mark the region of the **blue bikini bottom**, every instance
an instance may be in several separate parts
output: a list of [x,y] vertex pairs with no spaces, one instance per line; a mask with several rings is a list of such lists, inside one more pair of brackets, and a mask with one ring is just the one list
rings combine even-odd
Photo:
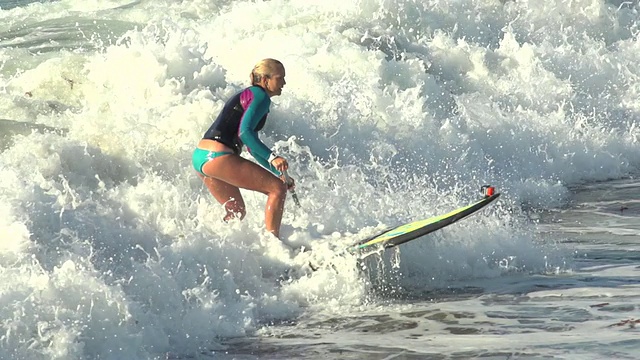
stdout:
[[222,151],[218,152],[196,148],[193,154],[192,158],[192,162],[195,169],[204,176],[208,176],[201,171],[205,163],[218,157],[230,154],[234,154],[233,152],[227,151]]

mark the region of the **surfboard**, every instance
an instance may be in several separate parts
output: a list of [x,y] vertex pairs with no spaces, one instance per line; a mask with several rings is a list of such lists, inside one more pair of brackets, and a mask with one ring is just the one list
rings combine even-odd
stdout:
[[436,216],[421,220],[390,228],[378,234],[360,241],[347,248],[347,251],[354,253],[369,250],[378,249],[379,247],[388,248],[394,247],[416,239],[423,236],[443,228],[456,222],[478,211],[494,201],[500,196],[500,193],[496,193],[493,187],[486,185],[481,188],[481,191],[484,195],[480,200],[442,215]]

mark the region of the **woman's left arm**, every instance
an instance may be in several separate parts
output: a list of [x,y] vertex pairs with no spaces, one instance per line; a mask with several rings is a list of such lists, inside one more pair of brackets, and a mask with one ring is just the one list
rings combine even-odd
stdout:
[[239,134],[240,139],[247,147],[252,156],[256,159],[259,164],[278,176],[282,175],[267,160],[272,156],[273,152],[260,140],[256,129],[263,117],[267,115],[271,103],[269,97],[262,91],[252,91],[254,97],[244,113],[240,123]]

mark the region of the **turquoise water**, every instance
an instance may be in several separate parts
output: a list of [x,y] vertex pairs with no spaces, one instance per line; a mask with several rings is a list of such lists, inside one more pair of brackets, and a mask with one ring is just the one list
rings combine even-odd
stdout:
[[43,1],[16,0],[3,0],[1,1],[0,2],[0,9],[5,10],[9,10],[18,7],[26,6],[29,4],[36,2],[45,2]]

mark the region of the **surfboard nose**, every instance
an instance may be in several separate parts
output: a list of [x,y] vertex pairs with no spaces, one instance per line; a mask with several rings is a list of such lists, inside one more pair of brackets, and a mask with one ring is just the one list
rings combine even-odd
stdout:
[[481,193],[482,193],[487,197],[494,195],[495,191],[495,187],[489,185],[485,185],[481,187]]

